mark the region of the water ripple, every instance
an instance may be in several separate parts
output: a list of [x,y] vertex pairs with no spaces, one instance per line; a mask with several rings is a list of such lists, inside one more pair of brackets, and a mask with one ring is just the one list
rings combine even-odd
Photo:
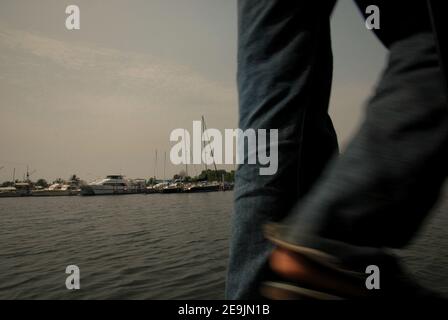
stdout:
[[[228,249],[229,225],[233,196],[230,191],[204,194],[136,195],[113,197],[76,197],[0,199],[0,299],[220,299],[224,297],[225,277]],[[412,272],[426,284],[448,294],[448,279],[446,275],[448,236],[445,231],[448,225],[446,200],[437,210],[414,244],[400,253],[404,258]],[[71,264],[77,264],[81,270],[81,291],[68,291],[65,287],[65,267]]]

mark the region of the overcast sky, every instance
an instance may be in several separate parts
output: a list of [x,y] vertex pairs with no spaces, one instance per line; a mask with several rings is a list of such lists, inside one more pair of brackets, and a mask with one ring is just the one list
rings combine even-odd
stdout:
[[[129,177],[148,177],[154,174],[155,149],[158,149],[158,177],[163,176],[163,157],[166,150],[168,159],[171,144],[168,136],[174,128],[191,128],[193,120],[200,120],[201,115],[206,116],[207,126],[220,129],[237,127],[236,58],[236,0],[41,0],[36,1],[16,0],[0,0],[0,168],[0,181],[11,179],[15,167],[20,178],[28,165],[35,173],[33,179],[43,177],[51,180],[75,173],[87,181],[112,173],[122,173]],[[365,28],[362,18],[350,0],[340,0],[332,19],[335,69],[331,111],[340,140],[343,144],[355,129],[362,114],[363,105],[382,69],[386,52],[374,36]],[[69,31],[65,28],[65,7],[71,4],[79,5],[81,12],[81,30]],[[171,176],[183,169],[169,164],[167,159],[166,177]],[[199,173],[201,167],[190,168],[190,174]]]

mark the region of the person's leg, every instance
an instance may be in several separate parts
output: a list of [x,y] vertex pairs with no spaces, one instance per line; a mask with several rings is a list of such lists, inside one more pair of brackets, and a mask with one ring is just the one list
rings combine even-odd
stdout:
[[432,24],[436,37],[438,45],[439,53],[441,64],[445,77],[445,84],[448,88],[448,20],[446,19],[444,7],[445,3],[435,0],[427,0]]
[[[307,196],[300,201],[281,225],[271,226],[270,234],[286,242],[322,250],[340,256],[347,255],[380,254],[382,246],[398,248],[406,245],[415,233],[437,199],[447,173],[448,153],[448,108],[446,91],[437,53],[435,39],[430,27],[425,1],[401,6],[393,20],[399,30],[403,22],[402,17],[414,23],[412,33],[395,33],[388,37],[386,43],[390,50],[388,64],[374,95],[369,101],[364,122],[344,153],[332,162]],[[380,9],[383,16],[388,7],[385,3]],[[395,26],[389,19],[390,27]]]
[[247,154],[244,164],[239,166],[236,174],[235,191],[235,211],[233,216],[230,255],[226,294],[228,299],[259,298],[259,282],[267,275],[266,263],[272,247],[262,234],[262,226],[269,221],[282,219],[291,208],[295,200],[307,192],[333,153],[337,152],[337,141],[333,126],[327,112],[332,78],[332,57],[330,40],[329,17],[334,4],[334,0],[322,1],[241,0],[238,3],[239,25],[238,58],[239,124],[241,129],[279,129],[278,149],[279,165],[276,175],[260,176],[259,165],[247,165]]

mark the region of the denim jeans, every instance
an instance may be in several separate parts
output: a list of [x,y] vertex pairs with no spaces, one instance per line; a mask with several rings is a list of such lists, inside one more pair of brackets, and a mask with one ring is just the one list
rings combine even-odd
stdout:
[[358,250],[377,253],[388,247],[400,247],[406,244],[415,233],[437,198],[446,174],[448,159],[448,111],[445,87],[425,1],[416,1],[411,4],[397,1],[356,1],[364,13],[366,5],[377,4],[381,11],[381,29],[376,31],[378,38],[389,50],[388,64],[372,97],[366,107],[366,114],[363,123],[343,154],[338,155],[337,137],[328,113],[332,74],[332,56],[329,19],[336,0],[317,1],[239,0],[238,6],[239,22],[238,57],[239,123],[241,129],[278,129],[278,172],[270,176],[259,176],[259,165],[247,164],[240,165],[236,173],[235,196],[235,211],[233,216],[230,255],[227,284],[227,299],[251,299],[260,298],[258,291],[260,283],[271,276],[266,262],[273,247],[263,236],[262,225],[274,220],[285,226],[284,239],[326,251],[326,240],[333,240]]

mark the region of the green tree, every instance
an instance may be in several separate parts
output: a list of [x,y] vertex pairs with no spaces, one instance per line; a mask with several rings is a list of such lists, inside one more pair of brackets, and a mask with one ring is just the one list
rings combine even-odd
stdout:
[[147,186],[153,185],[157,184],[157,181],[155,177],[152,177],[148,179],[146,183]]
[[216,170],[206,169],[208,170],[204,170],[196,177],[192,180],[201,181],[217,181],[222,182],[224,176],[224,181],[229,182],[233,182],[234,180],[234,176],[235,172],[233,169],[230,173],[224,170],[220,170],[214,171]]
[[6,181],[2,183],[1,186],[2,187],[10,187],[14,186],[14,182],[12,181]]
[[56,184],[56,183],[60,184],[64,184],[65,182],[62,178],[58,178],[52,182],[54,183],[52,184]]
[[76,183],[79,183],[80,182],[80,178],[76,176],[78,175],[74,174],[70,176],[69,181]]
[[39,186],[44,188],[48,187],[48,184],[46,180],[42,178],[40,180],[39,178],[35,184],[37,186]]

